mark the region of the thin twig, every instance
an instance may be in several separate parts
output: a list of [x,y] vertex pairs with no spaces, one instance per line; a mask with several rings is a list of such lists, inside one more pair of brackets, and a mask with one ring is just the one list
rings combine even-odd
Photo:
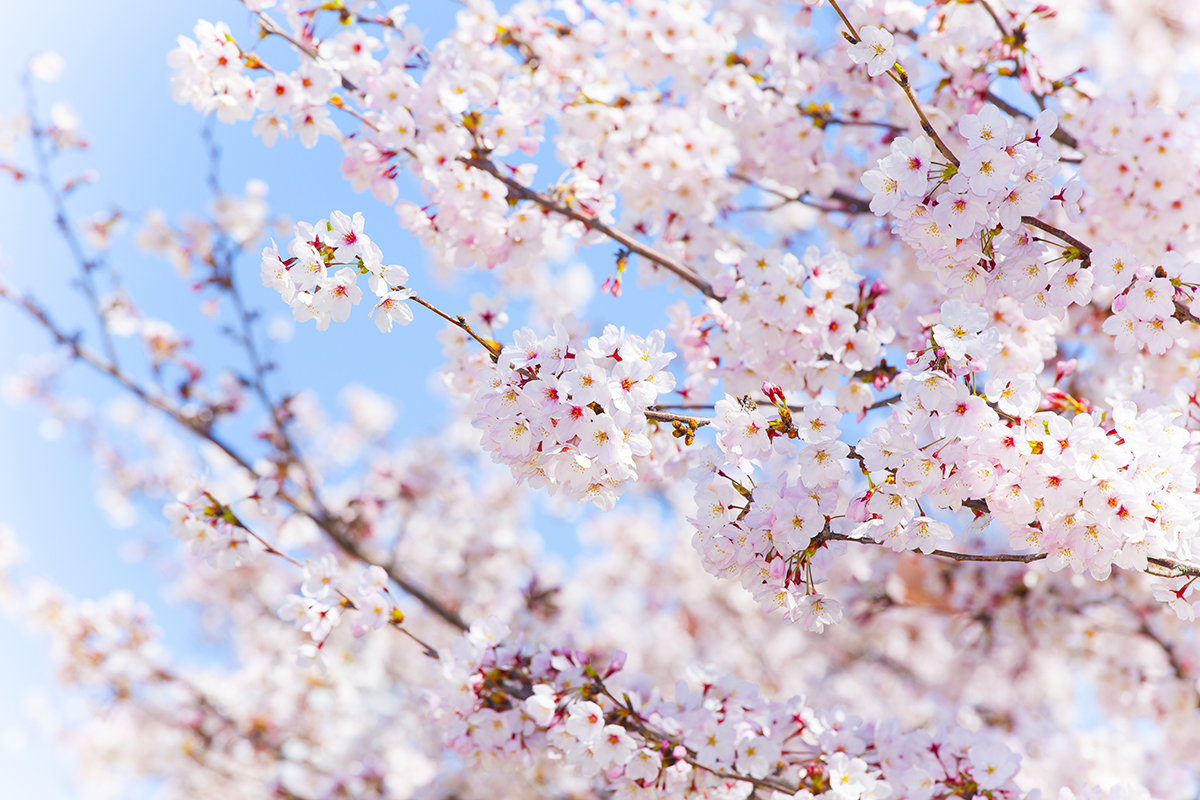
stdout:
[[643,412],[648,419],[665,422],[678,422],[694,426],[698,428],[709,425],[713,422],[713,418],[703,418],[677,414],[649,409]]
[[[998,96],[989,89],[984,96],[987,101],[1011,116],[1019,116],[1033,121],[1035,117],[1017,108]],[[1059,127],[1051,134],[1051,138],[1063,145],[1074,149],[1079,149],[1079,142],[1076,137]],[[1078,159],[1059,159],[1074,164]]]
[[[921,553],[950,559],[960,562],[1001,562],[1030,563],[1046,559],[1049,555],[1045,553],[1027,554],[971,554],[948,551],[938,549]],[[846,535],[830,532],[819,535],[825,540],[855,542],[860,544],[884,547],[883,543],[870,539],[855,538]]]
[[864,409],[867,412],[891,405],[902,399],[900,394],[877,401]]
[[868,200],[863,200],[841,189],[834,189],[827,198],[843,204],[839,206],[830,206],[810,198],[808,193],[789,194],[778,189],[761,184],[748,176],[740,173],[730,173],[728,177],[780,198],[783,202],[778,206],[770,208],[758,209],[746,207],[740,210],[776,210],[787,203],[796,202],[812,207],[825,212],[855,214],[871,213]]
[[[682,403],[678,404],[658,404],[650,407],[652,411],[683,410],[713,410],[716,406],[711,403]],[[893,404],[901,399],[901,395],[896,395],[879,401],[865,408],[865,412]],[[753,398],[759,405],[773,405],[769,399],[763,398]],[[804,410],[803,406],[787,405],[788,410],[794,412],[800,412]]]
[[415,295],[410,295],[409,299],[428,309],[465,332],[486,349],[494,362],[498,361],[501,354],[501,349],[496,342],[482,338],[471,327],[462,315],[452,316],[426,301]]
[[[316,482],[310,469],[288,431],[285,411],[270,399],[263,381],[265,370],[254,345],[249,314],[242,301],[233,278],[232,265],[227,263],[223,279],[217,282],[231,295],[243,324],[242,344],[246,349],[256,376],[252,384],[262,403],[271,415],[278,438],[273,444],[281,451],[289,466],[295,466],[304,479],[306,485],[302,487],[314,507],[290,497],[282,487],[278,496],[294,508],[307,516],[345,552],[365,563],[374,564],[333,517],[316,492]],[[385,569],[391,580],[440,618],[460,630],[466,630],[466,623],[458,613],[439,602],[391,564],[376,564]],[[210,185],[217,194],[221,194],[217,173],[219,154],[210,138]],[[258,478],[257,472],[243,459],[232,452],[228,447],[218,444],[246,470]],[[156,406],[179,420],[178,414],[165,400],[163,405]],[[207,428],[202,433],[211,441],[218,443]],[[133,384],[126,382],[131,389]]]
[[1021,219],[1023,223],[1051,234],[1066,242],[1081,252],[1085,259],[1089,258],[1092,251],[1092,248],[1064,231],[1035,217],[1027,216],[1023,216]]
[[46,132],[37,121],[36,96],[34,92],[30,73],[26,71],[22,77],[22,84],[26,97],[27,114],[30,120],[34,154],[37,165],[36,178],[52,207],[55,224],[80,268],[79,284],[97,319],[102,348],[110,362],[115,365],[119,362],[117,351],[99,300],[94,275],[100,264],[87,257],[75,228],[71,225],[62,191],[53,183],[50,173],[51,160],[46,145]]
[[465,165],[488,173],[507,186],[512,197],[531,201],[544,208],[579,222],[589,229],[602,233],[631,251],[666,269],[696,288],[707,297],[718,300],[711,285],[690,268],[677,260],[639,242],[627,234],[609,226],[592,216],[572,208],[567,204],[525,187],[512,178],[503,175],[492,161],[477,150],[470,158],[460,156],[457,160]]
[[1004,38],[1008,38],[1010,35],[1006,27],[990,4],[985,0],[976,0],[979,4],[983,6],[991,17]]
[[[147,390],[136,383],[114,366],[80,343],[77,336],[71,336],[54,324],[46,312],[30,299],[20,295],[0,281],[0,296],[14,303],[41,324],[57,343],[68,348],[72,355],[112,379],[147,405],[163,412],[181,425],[217,447],[256,481],[262,477],[247,459],[213,432],[210,424],[198,418],[186,415],[164,398]],[[413,597],[438,617],[460,630],[467,630],[467,625],[457,611],[446,607],[392,565],[375,564],[323,509],[312,510],[281,487],[276,496],[281,500],[311,520],[344,551],[365,563],[381,566],[401,589]]]
[[[905,94],[920,120],[922,129],[933,141],[941,154],[956,167],[961,163],[957,157],[944,142],[934,128],[912,90],[907,73],[898,64],[885,73]],[[838,4],[837,0],[829,0],[832,6],[841,18],[852,36],[855,44],[860,42],[861,38],[857,30],[849,20]]]

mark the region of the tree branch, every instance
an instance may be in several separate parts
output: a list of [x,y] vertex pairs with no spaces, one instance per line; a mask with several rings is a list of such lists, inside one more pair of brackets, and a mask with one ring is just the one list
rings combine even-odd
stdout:
[[[1049,556],[1045,553],[1027,554],[969,554],[937,549],[929,552],[921,551],[911,551],[953,560],[959,562],[1031,563],[1045,559]],[[854,542],[865,545],[884,547],[882,543],[869,539],[861,539],[830,532],[821,534],[819,538],[824,540]]]
[[564,203],[527,188],[510,177],[504,176],[490,159],[477,150],[470,158],[460,156],[457,160],[467,166],[488,173],[506,185],[513,197],[531,201],[548,210],[582,223],[585,227],[603,234],[633,252],[662,267],[696,288],[707,297],[719,300],[711,286],[690,268],[673,258],[642,244],[630,236]]
[[1080,251],[1085,259],[1089,258],[1092,251],[1092,248],[1076,238],[1056,227],[1042,221],[1036,217],[1026,216],[1021,217],[1023,223],[1051,234],[1066,242]]
[[[34,301],[19,294],[0,281],[0,295],[22,309],[46,329],[57,343],[68,348],[74,358],[86,363],[100,373],[107,376],[149,406],[162,411],[179,424],[217,447],[256,481],[261,478],[250,462],[211,430],[211,425],[199,419],[186,415],[166,399],[141,387],[117,368],[80,344],[78,337],[70,335],[57,326]],[[378,564],[370,559],[323,508],[311,509],[281,486],[277,496],[284,502],[310,519],[347,553],[366,563],[382,567],[399,587],[444,621],[460,630],[467,630],[467,625],[457,611],[446,607],[390,564]]]
[[[1011,116],[1019,116],[1031,120],[1035,119],[1035,117],[1017,108],[998,96],[989,89],[985,94],[985,99],[998,108]],[[1078,139],[1061,128],[1057,128],[1050,138],[1064,145],[1077,150],[1079,146]]]

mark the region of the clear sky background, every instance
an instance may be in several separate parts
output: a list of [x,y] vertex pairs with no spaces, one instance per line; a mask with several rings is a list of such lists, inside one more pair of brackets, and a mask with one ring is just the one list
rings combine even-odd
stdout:
[[[166,56],[180,34],[190,35],[196,19],[225,20],[240,38],[250,29],[248,13],[232,0],[46,0],[36,3],[0,2],[0,17],[6,30],[22,32],[0,50],[0,116],[9,116],[24,105],[19,79],[30,55],[52,49],[64,58],[67,70],[55,84],[37,86],[41,114],[62,100],[80,117],[89,149],[62,160],[58,179],[93,167],[100,181],[73,194],[68,208],[79,219],[118,206],[131,222],[113,249],[114,260],[143,310],[213,340],[213,326],[198,314],[196,300],[166,262],[139,252],[132,242],[143,212],[161,207],[173,222],[186,213],[204,215],[209,199],[204,181],[207,167],[200,132],[205,120],[189,107],[175,105],[170,96]],[[0,403],[0,523],[13,527],[30,554],[27,573],[44,576],[79,597],[96,597],[126,588],[151,604],[173,652],[187,660],[220,659],[220,644],[202,641],[189,611],[164,602],[163,580],[149,565],[122,558],[123,545],[146,536],[172,548],[163,518],[146,507],[134,528],[114,531],[96,504],[97,473],[78,436],[69,433],[51,441],[38,432],[44,417],[36,408]],[[380,336],[360,306],[350,321],[319,335],[310,323],[272,353],[284,368],[272,379],[275,387],[316,389],[327,408],[337,409],[337,391],[351,381],[367,385],[397,400],[400,436],[435,428],[441,411],[425,383],[442,361],[435,335],[442,325],[426,317],[388,337]],[[367,233],[383,247],[388,259],[408,266],[419,286],[425,260],[416,242],[397,227],[394,213],[367,194],[354,194],[339,174],[340,148],[327,139],[311,152],[292,139],[266,150],[245,124],[214,127],[223,152],[221,176],[226,191],[240,195],[247,179],[260,178],[269,183],[272,210],[296,220],[316,221],[335,209],[367,213]],[[20,623],[0,616],[0,797],[57,800],[82,796],[71,780],[69,753],[36,730],[39,698],[62,704],[44,640],[30,635]],[[78,269],[53,229],[50,209],[37,187],[0,176],[0,268],[5,279],[36,294],[64,327],[95,334],[87,309],[69,287]],[[0,377],[12,373],[30,357],[52,351],[46,333],[7,305],[0,305]],[[636,323],[641,332],[664,325],[665,290],[617,301],[597,294],[593,320],[627,322],[651,307],[658,311]],[[451,24],[459,5],[451,0],[414,1],[409,16],[434,42]],[[241,284],[250,301],[271,317],[291,317],[274,292],[260,287],[257,258],[242,261]],[[70,371],[67,388],[92,400],[98,408],[119,393],[79,366]],[[422,293],[448,299],[488,287],[485,283],[451,295],[433,287]],[[12,159],[28,162],[27,149]]]

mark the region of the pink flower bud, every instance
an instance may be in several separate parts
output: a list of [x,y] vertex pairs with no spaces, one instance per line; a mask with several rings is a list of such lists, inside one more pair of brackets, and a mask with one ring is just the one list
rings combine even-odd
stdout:
[[1056,367],[1056,373],[1055,382],[1056,384],[1064,378],[1069,376],[1075,372],[1077,364],[1077,359],[1072,359],[1057,362]]
[[786,405],[786,400],[783,391],[781,387],[768,381],[764,381],[761,388],[763,392],[771,401],[777,405]]
[[919,361],[920,355],[916,351],[912,351],[906,354],[906,365],[911,366],[915,365]]
[[627,654],[621,650],[615,650],[612,655],[608,666],[603,676],[606,678],[614,674],[624,668],[627,658]]
[[1125,294],[1121,294],[1114,298],[1111,308],[1115,312],[1120,312],[1126,307],[1127,301],[1127,297]]
[[853,499],[848,506],[846,513],[846,517],[851,521],[857,523],[863,523],[870,519],[872,515],[867,506],[867,502],[871,493],[869,491],[866,495]]
[[1044,394],[1045,399],[1051,409],[1063,408],[1069,404],[1071,399],[1069,395],[1061,390],[1052,387],[1046,390]]

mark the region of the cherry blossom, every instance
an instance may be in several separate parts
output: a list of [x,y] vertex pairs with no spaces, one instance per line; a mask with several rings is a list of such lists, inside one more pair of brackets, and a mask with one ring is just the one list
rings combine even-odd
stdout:
[[[177,796],[490,797],[749,798],[1191,798],[1197,781],[1195,588],[1200,520],[1196,113],[1187,57],[1200,30],[1182,4],[958,2],[564,2],[464,3],[447,32],[420,32],[400,5],[245,0],[251,26],[200,21],[168,56],[172,99],[262,145],[334,153],[341,180],[384,206],[293,223],[272,214],[262,182],[214,195],[205,220],[147,214],[136,241],[171,264],[214,324],[142,305],[105,259],[121,247],[120,215],[70,216],[81,181],[62,183],[41,159],[84,149],[83,121],[65,105],[0,122],[5,173],[48,198],[96,332],[39,287],[62,273],[16,265],[0,296],[59,349],[4,382],[5,394],[39,409],[51,432],[75,431],[100,468],[96,500],[115,523],[162,504],[179,552],[157,547],[176,592],[229,640],[228,663],[200,666],[170,655],[148,609],[127,593],[78,600],[21,565],[14,537],[0,527],[0,606],[49,638],[58,669],[91,706],[63,729],[89,783],[143,775]],[[434,404],[412,414],[421,440],[394,433],[395,399],[348,387],[340,415],[273,367],[256,320],[275,292],[282,323],[343,324],[349,344],[414,394],[425,382],[401,355],[436,325],[443,356]],[[89,370],[123,398],[106,409],[70,396],[69,370]],[[31,93],[62,68],[46,53],[28,64]],[[393,224],[429,257],[395,264]],[[236,345],[236,362],[206,346],[214,332]]]

